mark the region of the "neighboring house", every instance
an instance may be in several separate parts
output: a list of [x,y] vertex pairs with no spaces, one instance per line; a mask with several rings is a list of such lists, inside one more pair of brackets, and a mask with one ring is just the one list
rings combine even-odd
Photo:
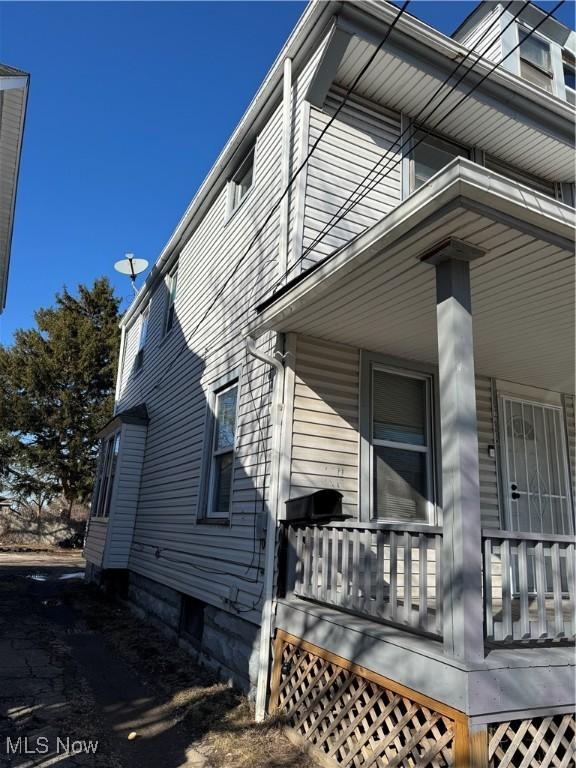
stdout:
[[[114,418],[101,433],[102,451],[85,551],[90,579],[120,579],[132,601],[229,678],[256,692],[257,717],[275,709],[328,760],[345,766],[568,766],[574,746],[574,569],[574,33],[533,5],[482,3],[450,39],[386,2],[311,3],[122,321],[122,346]],[[333,519],[338,506],[328,493],[315,498],[315,511],[332,513],[323,520],[301,519],[313,505],[285,503],[323,489],[341,492],[345,520]],[[426,104],[461,60],[474,69],[452,92],[453,76],[429,108]],[[312,155],[277,206],[273,206],[311,150]],[[363,180],[379,161],[384,174]],[[354,192],[357,205],[340,216]],[[487,54],[470,56],[468,44]]]
[[16,195],[29,80],[29,75],[21,71],[0,63],[0,315],[5,308]]

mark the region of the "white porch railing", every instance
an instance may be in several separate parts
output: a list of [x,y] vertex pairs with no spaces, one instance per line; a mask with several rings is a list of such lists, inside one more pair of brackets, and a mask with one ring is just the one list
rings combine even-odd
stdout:
[[[423,525],[392,523],[362,523],[349,521],[317,525],[286,524],[285,584],[287,590],[296,596],[440,638],[443,634],[442,613],[442,528]],[[488,643],[508,644],[522,642],[570,640],[576,638],[576,586],[575,545],[573,537],[497,531],[483,531],[485,634]]]
[[287,526],[288,548],[288,588],[297,596],[330,605],[345,611],[365,615],[440,637],[442,636],[441,583],[441,557],[442,533],[440,528],[422,525],[351,523],[347,522],[312,526]]
[[507,643],[521,641],[573,639],[576,635],[575,591],[575,546],[573,537],[499,531],[484,531],[484,593],[486,636],[488,641]]

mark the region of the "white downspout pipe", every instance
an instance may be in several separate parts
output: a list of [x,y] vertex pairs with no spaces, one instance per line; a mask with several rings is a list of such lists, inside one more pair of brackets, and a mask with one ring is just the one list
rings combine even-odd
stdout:
[[270,645],[272,630],[272,611],[276,546],[276,536],[279,506],[279,479],[284,391],[284,366],[278,359],[257,349],[254,338],[247,336],[246,347],[249,354],[274,368],[276,372],[274,380],[271,407],[271,452],[268,515],[266,533],[264,581],[263,585],[258,674],[256,697],[256,721],[261,722],[265,719],[270,663]]

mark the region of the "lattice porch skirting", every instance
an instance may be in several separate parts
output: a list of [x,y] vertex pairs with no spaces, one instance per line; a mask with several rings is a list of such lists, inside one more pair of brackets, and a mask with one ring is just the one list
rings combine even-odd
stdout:
[[561,714],[553,716],[503,722],[491,725],[488,733],[489,743],[488,750],[491,768],[566,768],[574,766],[576,755],[576,717],[572,714]]
[[309,743],[325,762],[344,768],[469,768],[471,761],[467,718],[464,714],[280,630],[276,634],[270,710],[282,715],[289,726]]

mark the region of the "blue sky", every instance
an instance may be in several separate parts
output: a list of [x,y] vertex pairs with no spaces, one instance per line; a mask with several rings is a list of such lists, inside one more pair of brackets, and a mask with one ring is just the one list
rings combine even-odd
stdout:
[[[55,3],[0,2],[0,61],[32,73],[14,233],[7,309],[0,317],[0,343],[10,343],[14,329],[32,325],[34,309],[50,304],[63,283],[73,290],[79,282],[90,283],[97,275],[108,274],[125,300],[130,297],[129,284],[113,271],[113,263],[129,250],[153,262],[247,106],[306,4],[301,2]],[[410,12],[449,34],[477,3],[473,2],[428,2],[410,2]],[[574,2],[567,2],[557,16],[573,26]],[[555,4],[541,3],[548,11]]]

